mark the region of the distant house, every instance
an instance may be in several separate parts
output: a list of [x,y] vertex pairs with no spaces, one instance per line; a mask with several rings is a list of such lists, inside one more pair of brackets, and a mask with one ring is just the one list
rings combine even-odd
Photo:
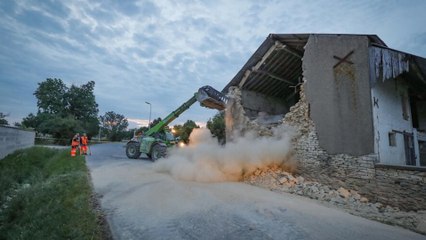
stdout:
[[[242,68],[222,91],[226,92],[232,87],[239,87],[245,113],[248,118],[255,120],[265,116],[284,116],[292,112],[291,107],[298,103],[306,109],[307,120],[313,127],[294,145],[300,162],[302,174],[320,181],[354,188],[379,200],[410,209],[426,209],[426,200],[416,207],[417,201],[400,198],[392,199],[392,194],[404,194],[417,191],[413,196],[426,199],[426,59],[418,56],[389,48],[377,35],[331,34],[270,34]],[[382,188],[387,193],[372,194]],[[302,124],[304,120],[300,119],[300,126],[307,126]]]

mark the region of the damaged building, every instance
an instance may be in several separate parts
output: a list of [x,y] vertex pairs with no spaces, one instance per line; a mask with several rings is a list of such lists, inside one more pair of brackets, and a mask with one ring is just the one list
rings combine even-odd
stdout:
[[234,113],[230,128],[242,131],[251,128],[255,125],[265,129],[278,124],[285,123],[295,127],[299,134],[294,141],[295,156],[299,163],[299,173],[307,178],[337,187],[345,187],[357,190],[375,200],[405,209],[413,210],[426,209],[426,59],[421,57],[389,48],[377,35],[330,34],[270,34],[242,68],[223,90],[223,92],[238,91],[238,100],[243,118]]

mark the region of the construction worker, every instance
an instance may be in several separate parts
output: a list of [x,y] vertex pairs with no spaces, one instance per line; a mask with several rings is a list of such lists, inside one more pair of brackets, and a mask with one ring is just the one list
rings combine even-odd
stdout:
[[76,133],[72,139],[71,146],[71,156],[74,157],[76,156],[76,152],[78,147],[79,149],[80,141],[80,137],[78,132],[77,135]]
[[82,154],[87,155],[88,145],[88,139],[86,133],[84,133],[82,137],[81,135],[80,142],[81,143],[80,150],[81,148],[80,152],[80,156]]

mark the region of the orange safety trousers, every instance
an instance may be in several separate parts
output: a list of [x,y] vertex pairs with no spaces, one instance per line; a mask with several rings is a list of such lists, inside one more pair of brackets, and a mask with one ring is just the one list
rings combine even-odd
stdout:
[[79,144],[78,141],[74,141],[73,139],[71,149],[71,156],[74,157],[76,156],[77,148]]
[[77,148],[76,147],[72,147],[71,150],[71,156],[73,157],[77,156],[76,155]]
[[81,145],[80,147],[81,151],[80,149],[80,154],[87,154],[87,146],[85,145]]
[[81,137],[81,143],[82,143],[80,147],[81,149],[81,150],[80,154],[84,154],[87,155],[87,147],[88,141],[86,136],[82,136],[84,137]]

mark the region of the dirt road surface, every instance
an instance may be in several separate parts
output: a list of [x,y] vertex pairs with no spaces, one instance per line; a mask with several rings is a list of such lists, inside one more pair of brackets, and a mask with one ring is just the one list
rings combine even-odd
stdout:
[[87,157],[87,163],[90,169],[95,190],[100,196],[101,207],[105,210],[114,239],[388,239],[426,239],[426,237],[404,229],[379,223],[348,214],[339,210],[324,206],[312,200],[290,194],[276,193],[260,188],[236,182],[216,183],[200,183],[175,180],[171,176],[153,171],[152,162],[147,159],[127,159],[122,143],[96,145],[91,147],[92,155]]

